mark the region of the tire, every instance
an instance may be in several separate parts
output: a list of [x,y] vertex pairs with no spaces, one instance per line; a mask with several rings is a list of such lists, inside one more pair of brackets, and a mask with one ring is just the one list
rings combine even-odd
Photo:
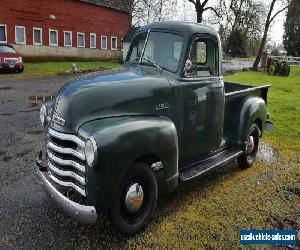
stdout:
[[[260,135],[260,130],[257,124],[253,124],[248,131],[246,139],[247,142],[243,155],[242,155],[236,159],[240,168],[249,168],[254,162],[255,161],[258,150],[259,141]],[[252,140],[251,138],[252,136]]]
[[22,73],[24,70],[24,68],[17,70],[18,73]]
[[[131,167],[127,173],[123,181],[117,196],[110,211],[109,217],[115,228],[121,233],[129,235],[133,235],[142,230],[149,224],[156,206],[158,194],[157,181],[155,175],[149,165],[142,162],[138,162]],[[134,190],[134,196],[130,197],[130,191]],[[142,197],[137,195],[143,193]]]

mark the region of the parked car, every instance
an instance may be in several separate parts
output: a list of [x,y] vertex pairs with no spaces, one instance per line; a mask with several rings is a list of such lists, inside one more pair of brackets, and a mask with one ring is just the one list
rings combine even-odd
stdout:
[[268,124],[267,103],[267,95],[270,85],[258,87],[223,81],[221,66],[222,59],[220,39],[218,33],[210,27],[198,24],[174,22],[161,22],[145,26],[138,30],[131,43],[124,68],[111,71],[89,74],[71,81],[61,88],[55,100],[46,103],[41,107],[40,116],[41,122],[45,128],[46,150],[39,152],[36,162],[38,177],[48,195],[70,216],[84,223],[96,223],[98,212],[108,215],[114,226],[121,232],[127,234],[134,234],[143,229],[151,220],[156,204],[161,181],[160,176],[168,191],[173,191],[177,186],[179,181],[185,182],[193,179],[214,168],[220,167],[230,161],[236,160],[241,168],[248,168],[253,164],[258,150],[259,141]]
[[24,70],[24,66],[22,58],[20,54],[12,45],[4,44],[0,44],[0,71],[12,71],[23,72]]

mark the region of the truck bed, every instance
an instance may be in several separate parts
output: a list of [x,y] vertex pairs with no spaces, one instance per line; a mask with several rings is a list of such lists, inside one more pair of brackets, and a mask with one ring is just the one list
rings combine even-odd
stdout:
[[225,90],[225,98],[226,102],[234,97],[239,97],[251,95],[257,96],[263,98],[266,103],[267,103],[267,96],[268,88],[272,85],[256,86],[244,84],[242,84],[231,82],[224,82]]
[[223,135],[223,139],[226,145],[230,144],[230,139],[234,133],[237,128],[237,126],[240,122],[239,118],[240,111],[246,98],[251,97],[249,96],[254,96],[262,98],[267,105],[267,96],[268,90],[271,85],[259,86],[260,87],[255,86],[236,83],[230,82],[225,82],[225,101],[224,120]]

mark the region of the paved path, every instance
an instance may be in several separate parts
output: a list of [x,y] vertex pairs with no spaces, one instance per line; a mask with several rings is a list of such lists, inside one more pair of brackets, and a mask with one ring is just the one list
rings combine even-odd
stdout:
[[[48,98],[56,93],[62,85],[69,78],[63,77],[20,80],[0,80],[0,193],[0,248],[24,248],[28,249],[53,247],[58,248],[71,248],[83,246],[87,246],[86,241],[90,240],[100,247],[113,244],[113,237],[108,235],[119,235],[110,227],[101,222],[94,226],[82,226],[71,220],[55,207],[46,196],[37,182],[35,176],[35,167],[34,162],[37,151],[41,148],[43,141],[42,131],[39,120],[39,108],[43,98]],[[112,246],[116,246],[123,241],[118,239],[117,243]]]

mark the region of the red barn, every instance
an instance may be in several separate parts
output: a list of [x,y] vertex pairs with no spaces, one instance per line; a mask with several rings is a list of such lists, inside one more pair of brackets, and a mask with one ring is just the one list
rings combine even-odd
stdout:
[[50,0],[0,0],[0,43],[6,43],[13,44],[22,54],[24,58],[57,59],[77,58],[84,59],[112,59],[119,58],[121,54],[122,39],[126,34],[129,28],[129,10],[124,0]]

